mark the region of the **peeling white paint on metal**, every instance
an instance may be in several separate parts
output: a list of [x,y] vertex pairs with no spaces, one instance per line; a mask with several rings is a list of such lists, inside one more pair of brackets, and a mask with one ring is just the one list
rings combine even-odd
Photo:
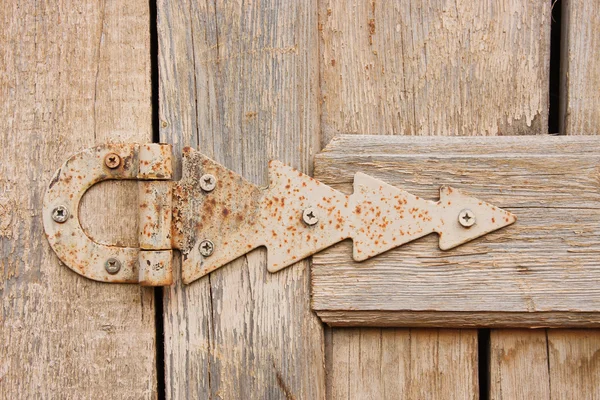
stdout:
[[[440,188],[440,201],[425,200],[362,173],[356,173],[354,180],[354,194],[346,195],[300,172],[277,161],[269,162],[270,185],[267,189],[261,189],[193,149],[184,149],[182,180],[174,184],[174,247],[181,249],[183,254],[182,277],[184,283],[189,283],[260,246],[267,247],[267,269],[275,272],[349,237],[354,241],[353,258],[358,262],[434,232],[440,235],[439,247],[444,251],[516,222],[516,218],[513,214],[447,186]],[[217,180],[216,188],[210,194],[198,190],[197,180],[204,174],[212,174]],[[478,221],[472,226],[466,229],[458,221],[459,213],[466,208],[471,209]],[[208,257],[202,257],[199,246],[203,240],[210,240],[214,245],[214,252]],[[313,209],[318,222],[313,225],[305,224],[302,213],[308,208]]]
[[[179,181],[152,181],[156,179],[170,179],[172,174],[171,146],[165,145],[111,144],[88,149],[70,158],[55,175],[46,194],[43,213],[44,225],[49,242],[60,259],[73,270],[91,279],[108,282],[135,283],[150,286],[170,285],[172,281],[172,248],[182,251],[182,278],[185,283],[190,283],[258,247],[265,246],[267,250],[267,267],[270,272],[276,272],[338,242],[349,238],[353,240],[353,259],[361,261],[434,232],[440,235],[439,245],[442,250],[450,249],[515,222],[517,217],[508,212],[449,187],[441,187],[439,201],[426,200],[362,173],[357,173],[354,178],[354,194],[346,195],[278,161],[269,162],[270,185],[266,188],[260,188],[191,148],[185,148],[183,154],[183,178]],[[80,200],[86,190],[94,184],[106,179],[139,179],[140,249],[97,244],[85,235],[78,218]],[[60,218],[52,218],[53,209],[64,206],[70,215],[65,222],[57,222]],[[459,216],[467,208],[476,222],[471,226],[459,223]],[[105,261],[112,258],[120,262],[120,268],[111,274],[105,269]],[[210,175],[213,180],[210,192],[200,184],[201,177]],[[210,243],[212,249],[199,249],[205,243]]]
[[[56,173],[50,183],[44,199],[43,214],[44,229],[50,244],[61,261],[74,271],[88,278],[99,281],[121,283],[136,283],[140,282],[139,248],[111,246],[96,243],[87,236],[80,225],[79,216],[80,201],[85,192],[93,185],[104,180],[119,179],[167,179],[171,177],[171,146],[154,144],[141,145],[135,144],[107,144],[88,149],[76,154],[66,161]],[[52,217],[53,210],[60,206],[66,207],[69,216],[64,223],[56,222]],[[111,274],[105,269],[105,262],[111,258],[118,260],[121,266],[117,273]],[[118,157],[118,162],[107,163],[105,157]],[[165,282],[171,282],[172,278],[165,276]]]

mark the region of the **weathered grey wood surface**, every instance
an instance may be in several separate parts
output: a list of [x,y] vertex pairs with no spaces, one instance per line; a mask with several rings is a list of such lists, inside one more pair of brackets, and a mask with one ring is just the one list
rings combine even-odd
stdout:
[[[161,140],[174,144],[178,154],[183,145],[191,145],[255,183],[263,185],[267,183],[267,161],[272,158],[282,160],[305,172],[311,172],[313,155],[319,143],[317,9],[315,1],[293,2],[200,2],[182,1],[158,1]],[[266,272],[266,253],[259,249],[185,287],[178,285],[165,291],[166,372],[167,398],[284,399],[317,399],[325,397],[325,381],[322,325],[309,308],[309,262],[303,262],[276,274]]]
[[490,339],[490,399],[534,398],[539,399],[600,399],[600,387],[598,381],[600,374],[600,363],[598,355],[600,351],[600,335],[598,330],[578,330],[549,329],[545,330],[493,330]]
[[[181,146],[184,141],[205,148],[233,168],[261,182],[265,160],[243,161],[264,153],[311,171],[311,154],[340,132],[419,134],[487,134],[542,133],[546,131],[549,3],[453,4],[358,2],[312,2],[297,5],[173,2],[159,2],[161,69],[162,134]],[[43,238],[38,211],[45,184],[55,169],[70,153],[103,141],[150,141],[147,2],[71,2],[63,1],[7,3],[0,14],[2,24],[0,70],[0,250],[2,312],[0,338],[0,398],[30,398],[48,393],[68,398],[138,398],[155,396],[153,309],[152,290],[92,283],[59,266]],[[260,276],[262,254],[250,255],[246,276],[224,275],[195,289],[175,287],[167,295],[167,304],[178,312],[167,313],[167,385],[170,397],[233,396],[263,385],[269,395],[323,398],[323,381],[321,337],[306,308],[307,276],[305,272],[274,278]],[[474,331],[395,329],[328,329],[329,393],[388,398],[404,394],[464,398],[477,397],[477,348]],[[598,331],[546,331],[530,331],[492,330],[492,363],[492,398],[598,398],[599,350]],[[570,47],[563,59],[562,133],[597,133],[596,14],[592,1],[566,1],[563,41]],[[111,183],[96,188],[84,201],[82,216],[88,232],[98,241],[134,244],[135,221],[122,206],[135,202],[135,189]],[[285,302],[297,300],[288,311],[295,315],[283,318],[270,302]],[[284,318],[296,318],[305,330],[293,337]],[[106,199],[115,199],[112,225],[104,218]],[[231,281],[243,289],[222,290]],[[256,294],[256,289],[266,281],[270,288]],[[291,368],[278,375],[275,367]],[[280,347],[273,363],[267,360]],[[547,386],[543,371],[549,368]]]
[[562,5],[561,62],[560,121],[560,133],[570,135],[582,135],[600,134],[600,69],[598,65],[600,58],[600,14],[598,10],[598,3],[590,0],[563,0]]
[[[600,398],[598,379],[600,372],[600,330],[568,330],[528,331],[522,331],[516,334],[511,330],[493,331],[490,340],[492,350],[490,354],[491,374],[491,399],[535,398],[546,399],[571,398]],[[600,99],[598,90],[599,78],[598,56],[600,49],[597,4],[587,0],[562,0],[561,56],[559,130],[564,135],[590,135],[600,133]],[[511,369],[515,373],[499,373]],[[530,384],[535,375],[537,384]],[[518,342],[513,336],[518,336]]]
[[[426,312],[443,326],[579,326],[600,325],[600,275],[597,270],[600,244],[596,239],[600,233],[598,166],[600,162],[600,140],[593,137],[579,139],[549,136],[488,138],[421,138],[387,137],[378,145],[379,136],[345,136],[334,140],[315,160],[315,178],[344,192],[351,193],[354,172],[360,171],[424,198],[438,199],[440,185],[448,185],[515,213],[518,218],[517,223],[449,251],[439,251],[437,235],[431,235],[360,263],[352,261],[351,241],[343,242],[313,257],[313,307],[318,313],[322,310],[339,325],[356,311],[361,311],[366,320],[350,319],[353,325],[377,325],[378,312],[368,316],[367,311],[387,311],[386,322],[390,324],[390,311],[400,311],[395,322],[399,326],[410,326],[417,321],[422,326],[421,315],[413,321],[409,312]],[[513,321],[506,317],[506,313],[530,313]],[[474,321],[475,314],[464,322],[461,313],[474,312],[479,319]],[[451,313],[444,316],[431,315],[433,311]],[[580,321],[574,313],[584,313]]]
[[[78,1],[58,0],[49,2],[5,2],[0,10],[0,100],[0,267],[0,398],[125,399],[156,398],[156,357],[153,290],[133,285],[109,285],[87,280],[59,263],[44,237],[41,216],[42,200],[47,184],[57,168],[74,152],[107,141],[151,141],[149,10],[147,1]],[[135,197],[128,197],[128,186],[111,183],[95,189],[86,199],[80,215],[95,235],[113,243],[133,232],[123,228],[135,224],[138,218],[117,207],[120,201],[136,201]]]
[[[321,109],[322,146],[341,133],[420,135],[480,135],[542,133],[547,131],[550,20],[550,4],[545,2],[482,2],[434,3],[426,1],[384,2],[361,0],[339,2],[319,1]],[[424,373],[412,377],[424,386],[439,389],[431,393],[432,398],[474,398],[478,396],[477,381],[473,380],[468,387],[450,384],[441,386],[433,384],[441,374],[457,382],[466,382],[465,377],[477,373],[477,357],[472,357],[471,363],[442,365],[430,359],[414,360],[413,369]],[[451,343],[467,352],[476,353],[477,347],[468,335],[476,336],[476,330],[458,337],[454,331],[438,330],[436,335],[418,341],[419,346],[445,349]],[[329,392],[355,381],[352,374],[328,383]],[[360,336],[363,347],[369,339],[378,344],[381,335],[375,330]],[[348,347],[334,340],[327,353],[348,352]],[[408,329],[398,332],[411,340],[420,334]],[[330,336],[345,335],[344,329],[333,329]],[[359,398],[362,392],[358,389],[349,393],[349,398]],[[357,335],[348,338],[354,347],[359,345]],[[394,394],[380,392],[379,398],[395,398]],[[374,370],[381,368],[381,363],[375,362],[367,365]],[[354,358],[352,362],[362,364],[361,358]],[[388,347],[385,351],[394,352],[395,347]],[[408,356],[398,353],[400,360]]]
[[550,2],[501,1],[461,2],[404,1],[391,3],[361,0],[339,2],[330,0],[320,2],[321,50],[321,77],[323,146],[338,133],[417,135],[504,135],[542,133],[547,132],[550,28]]
[[[329,337],[334,341],[329,347],[336,350],[328,355],[328,370],[330,385],[329,399],[383,399],[476,398],[477,369],[472,366],[477,364],[477,336],[470,331],[460,331],[429,329],[397,329],[353,328],[337,330],[336,334]],[[454,369],[460,371],[451,373]]]
[[[547,357],[547,331],[543,329],[537,330],[492,330],[490,336],[490,363],[489,367],[490,379],[490,399],[537,399],[567,398],[571,396],[550,396],[550,386],[549,365]],[[579,398],[578,391],[572,392],[573,398]]]
[[551,398],[576,398],[596,399],[600,398],[600,332],[596,330],[561,330],[547,330],[549,377],[549,382]]

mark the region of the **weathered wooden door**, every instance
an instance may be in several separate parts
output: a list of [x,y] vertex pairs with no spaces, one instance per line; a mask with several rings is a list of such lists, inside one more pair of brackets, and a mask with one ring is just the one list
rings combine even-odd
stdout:
[[[532,1],[435,2],[425,1],[243,1],[144,0],[32,1],[6,3],[0,12],[0,258],[2,308],[0,334],[0,398],[316,399],[473,398],[515,399],[600,398],[600,334],[597,330],[385,328],[329,328],[311,310],[311,261],[303,261],[274,275],[266,271],[265,250],[257,250],[191,284],[156,289],[88,281],[59,264],[44,238],[40,215],[42,196],[54,170],[73,152],[102,142],[171,142],[177,156],[186,145],[196,148],[255,183],[267,184],[267,160],[278,159],[312,175],[315,155],[339,134],[462,136],[490,135],[597,134],[600,130],[600,48],[597,4],[586,0]],[[98,241],[135,246],[137,190],[127,182],[97,184],[84,199],[81,215],[87,233]]]

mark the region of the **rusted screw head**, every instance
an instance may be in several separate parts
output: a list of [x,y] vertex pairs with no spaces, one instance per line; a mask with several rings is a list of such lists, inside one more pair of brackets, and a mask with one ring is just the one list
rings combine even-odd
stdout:
[[66,222],[69,217],[69,212],[65,206],[60,205],[53,209],[52,214],[52,218],[55,222],[59,223],[63,223]]
[[115,153],[109,153],[105,156],[104,160],[105,164],[108,168],[113,169],[117,168],[121,164],[121,160],[120,156]]
[[215,189],[216,183],[216,179],[213,175],[209,174],[205,174],[201,177],[200,181],[200,185],[201,189],[207,192],[209,192]]
[[119,272],[121,268],[121,263],[118,259],[114,258],[110,258],[106,260],[105,264],[105,268],[108,273],[112,275],[113,275]]
[[474,225],[476,221],[474,213],[469,209],[463,209],[459,214],[458,220],[461,225],[466,228],[468,228]]
[[206,240],[202,240],[199,246],[199,248],[200,252],[203,257],[208,257],[212,255],[214,251],[214,244],[209,240],[204,239]]
[[309,207],[305,209],[304,208],[302,216],[304,223],[310,226],[317,224],[319,220],[315,211],[312,207]]

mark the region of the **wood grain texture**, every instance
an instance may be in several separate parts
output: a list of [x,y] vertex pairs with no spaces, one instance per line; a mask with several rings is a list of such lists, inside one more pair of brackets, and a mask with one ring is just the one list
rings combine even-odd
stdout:
[[493,312],[482,311],[476,312],[470,311],[466,312],[446,311],[360,311],[352,310],[352,312],[323,310],[317,312],[322,321],[331,327],[402,327],[406,326],[423,328],[434,327],[448,327],[477,328],[483,326],[493,328],[539,328],[543,327],[560,328],[564,327],[579,328],[595,328],[600,327],[599,313],[587,312]]
[[[550,20],[550,4],[506,1],[475,3],[470,2],[438,3],[420,1],[387,3],[371,1],[338,2],[324,1],[320,3],[321,57],[322,145],[326,144],[339,133],[419,135],[483,135],[535,133],[545,133],[547,123]],[[476,359],[473,363],[445,368],[423,361],[424,365],[459,382],[465,381],[460,377],[477,370]],[[455,384],[429,395],[446,398],[462,391]],[[415,377],[423,386],[431,386],[432,375]],[[440,335],[451,338],[456,334],[452,331],[439,331]],[[331,336],[342,335],[345,329],[332,329]],[[477,396],[478,390],[475,381],[470,395]],[[433,342],[423,341],[422,347],[434,346]],[[338,348],[334,345],[327,353],[335,354]],[[344,385],[344,379],[339,379],[333,385]],[[347,375],[347,382],[354,378]],[[371,340],[378,341],[377,334]]]
[[[197,2],[184,1],[158,1],[161,140],[175,144],[176,155],[183,145],[191,145],[253,182],[262,185],[267,183],[267,163],[269,159],[279,159],[305,172],[311,172],[313,155],[319,141],[317,9],[315,1],[291,2]],[[309,307],[309,262],[303,262],[276,274],[267,273],[265,251],[257,250],[186,287],[173,286],[165,295],[166,371],[167,398],[281,399],[317,399],[325,397],[325,384],[323,334],[321,324]]]
[[[597,89],[600,84],[600,67],[598,63],[600,56],[600,30],[598,26],[600,22],[600,16],[597,11],[597,5],[590,1],[582,0],[564,0],[562,6],[561,63],[560,132],[567,135],[600,135],[600,95]],[[552,399],[583,398],[600,399],[600,330],[547,330],[547,351]]]
[[547,337],[546,330],[492,330],[490,336],[490,399],[494,400],[509,399],[550,399],[550,384],[547,353]]
[[[153,290],[133,285],[102,284],[85,279],[59,263],[46,241],[41,220],[42,199],[48,182],[57,168],[74,152],[107,141],[151,141],[149,10],[147,1],[79,1],[57,0],[48,2],[6,2],[0,11],[0,48],[0,194],[0,294],[2,307],[0,321],[0,398],[149,398],[156,398],[155,334]],[[104,221],[126,225],[135,224],[136,218],[125,217],[117,211],[117,219],[107,218],[104,212],[111,204],[104,189],[96,188],[86,201],[93,205],[104,203],[104,207],[82,209],[82,218],[109,242],[117,241],[122,233],[115,233]],[[108,191],[118,197],[125,194],[126,188],[116,185]]]
[[[440,3],[421,1],[387,3],[363,0],[348,2],[322,1],[319,6],[319,28],[321,32],[321,70],[322,146],[341,133],[416,135],[481,135],[543,133],[547,131],[550,5],[540,2],[534,4],[510,1],[474,3],[470,2]],[[466,370],[451,368],[438,371],[461,381],[460,376],[476,366],[471,364]],[[437,394],[445,398],[457,389],[451,386]],[[332,337],[344,331],[333,329]],[[427,386],[427,380],[423,378],[423,385]]]
[[549,329],[547,330],[493,330],[490,339],[491,348],[490,359],[491,399],[570,399],[574,398],[589,399],[600,399],[600,387],[598,381],[600,374],[600,330],[579,330]]
[[547,2],[527,2],[507,0],[478,2],[462,1],[455,2],[409,1],[389,3],[369,0],[358,0],[349,2],[324,1],[320,3],[322,115],[323,145],[339,133],[415,135],[509,135],[547,132],[550,19],[551,4]]
[[[364,148],[352,153],[345,145],[345,137],[334,141],[315,160],[315,178],[346,193],[350,193],[354,173],[360,171],[423,198],[437,199],[440,185],[448,185],[516,214],[519,220],[513,225],[448,251],[439,251],[437,235],[430,235],[360,263],[352,261],[351,241],[343,242],[313,257],[313,309],[340,312],[336,322],[340,325],[342,316],[360,311],[399,311],[405,319],[408,312],[477,312],[482,316],[481,325],[496,324],[488,313],[534,313],[539,320],[529,317],[530,327],[566,325],[574,316],[562,321],[545,321],[556,312],[597,313],[590,322],[596,325],[600,322],[600,277],[597,272],[600,226],[598,173],[600,142],[597,138],[532,137],[471,139],[466,137],[437,139],[439,152],[432,145],[426,154],[417,153],[423,148],[430,138],[386,137],[384,154],[377,153],[373,144],[380,136],[363,136],[349,139],[372,143],[366,153]],[[471,142],[485,144],[481,153],[466,153]],[[448,313],[444,326],[462,327],[462,319],[453,320]],[[411,326],[411,320],[398,320],[398,325]],[[570,154],[550,154],[557,147]],[[521,151],[510,151],[519,146]]]
[[[518,336],[520,342],[519,351],[512,352],[510,359],[498,358],[498,352],[492,351],[490,359],[492,372],[497,379],[491,386],[493,398],[538,398],[542,399],[599,398],[598,389],[598,357],[594,358],[600,350],[600,331],[596,330],[577,331],[571,330],[548,330],[546,337],[537,331],[521,331]],[[583,135],[598,134],[600,130],[600,96],[597,89],[600,83],[600,75],[597,61],[599,57],[600,47],[597,6],[594,2],[583,0],[562,0],[561,62],[559,116],[559,132],[568,135]],[[513,331],[497,331],[490,339],[492,349],[511,348]],[[501,365],[505,363],[521,366],[513,373],[503,374],[495,373],[494,365]],[[531,377],[531,371],[539,372],[548,369],[548,384],[542,377],[532,384],[532,380],[523,378],[524,376]]]
[[[471,367],[477,363],[477,337],[470,331],[446,331],[440,330],[355,328],[338,330],[332,339],[334,348],[330,384],[330,399],[413,399],[432,398],[463,399],[476,398],[477,370]],[[445,373],[454,369],[471,373]]]
[[549,330],[547,332],[551,399],[560,399],[579,398],[584,399],[600,399],[600,330]]
[[600,58],[600,15],[597,10],[599,4],[589,0],[563,0],[562,5],[561,64],[561,88],[559,110],[559,127],[561,134],[574,135],[583,135],[600,134],[600,79],[600,70],[597,63]]

